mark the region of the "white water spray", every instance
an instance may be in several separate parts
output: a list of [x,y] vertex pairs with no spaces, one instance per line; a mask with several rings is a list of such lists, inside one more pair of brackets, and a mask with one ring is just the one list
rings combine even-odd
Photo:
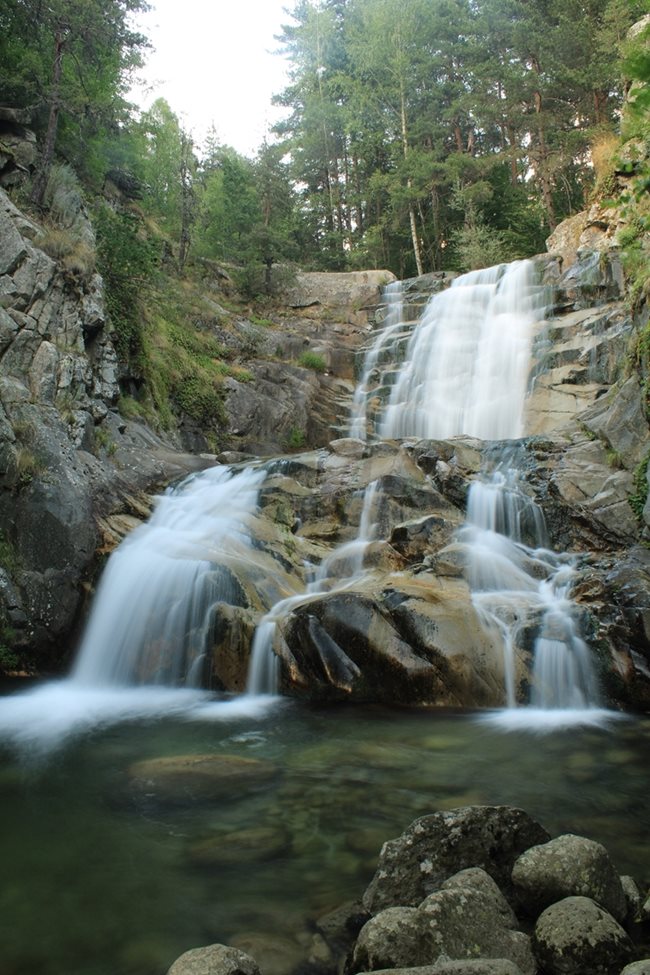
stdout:
[[384,360],[393,361],[395,347],[398,340],[405,341],[404,307],[403,284],[400,280],[386,286],[383,293],[383,299],[386,304],[386,314],[382,328],[376,332],[373,342],[366,352],[359,382],[356,386],[350,413],[349,436],[366,440],[369,421],[369,407],[371,398],[379,398],[382,379],[381,365]]
[[457,278],[449,288],[431,299],[409,344],[405,361],[393,386],[379,432],[381,436],[392,438],[414,437],[443,439],[463,434],[485,439],[509,439],[521,436],[523,431],[523,407],[527,387],[533,325],[542,315],[545,291],[537,282],[532,262],[522,261],[470,273]]
[[217,602],[236,603],[241,592],[233,569],[250,558],[249,518],[256,509],[259,489],[266,473],[252,468],[235,475],[222,466],[196,474],[160,498],[150,520],[130,534],[112,554],[104,571],[72,676],[74,683],[97,687],[141,684],[202,687],[203,667],[209,647],[213,608]]
[[503,648],[506,703],[510,709],[517,706],[517,655],[522,653],[528,638],[534,631],[531,706],[545,709],[581,709],[598,707],[598,691],[588,648],[580,636],[576,616],[576,608],[568,596],[575,575],[574,558],[553,552],[547,548],[545,522],[540,508],[520,489],[516,470],[497,470],[488,482],[477,481],[471,486],[468,504],[467,523],[459,535],[467,550],[467,576],[474,604],[487,629],[498,635]]

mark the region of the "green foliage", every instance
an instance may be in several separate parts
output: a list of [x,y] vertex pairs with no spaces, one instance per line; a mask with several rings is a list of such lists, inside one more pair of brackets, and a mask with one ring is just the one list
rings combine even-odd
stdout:
[[299,364],[304,367],[320,373],[324,372],[326,368],[326,362],[322,355],[319,354],[312,351],[306,350],[299,356]]
[[618,201],[625,224],[618,237],[631,300],[634,305],[649,296],[650,287],[650,127],[648,110],[650,106],[650,56],[648,49],[650,31],[647,27],[627,45],[627,58],[623,67],[633,83],[626,106],[622,130],[624,138],[628,140],[621,148],[617,164],[618,170],[628,176],[629,188],[623,193]]
[[16,449],[15,456],[16,469],[18,477],[18,483],[19,487],[25,487],[31,483],[34,479],[44,473],[45,467],[33,449],[27,446],[21,445]]
[[10,649],[3,640],[7,640],[7,630],[3,627],[0,631],[0,672],[5,673],[12,673],[19,670],[21,663],[20,658],[17,653]]
[[120,395],[117,405],[120,415],[126,419],[134,419],[141,418],[143,415],[142,405],[133,396],[125,395]]
[[[484,263],[542,252],[549,229],[565,216],[582,208],[594,177],[587,161],[593,131],[613,131],[624,93],[619,59],[626,31],[646,7],[646,0],[560,0],[538,4],[523,0],[459,0],[435,4],[427,0],[349,0],[344,4],[303,0],[293,10],[294,23],[285,27],[282,41],[292,66],[291,83],[277,100],[289,113],[278,128],[300,196],[300,260],[324,268],[387,266],[402,278],[418,271],[418,250],[425,269]],[[452,205],[455,187],[461,187],[471,211]]]
[[11,577],[19,568],[19,560],[15,548],[12,543],[5,538],[4,534],[0,532],[0,567],[6,571]]
[[289,450],[296,450],[304,448],[306,444],[306,434],[300,427],[292,427],[285,441],[285,448]]
[[132,15],[146,7],[144,0],[50,0],[46,5],[39,0],[3,0],[0,10],[0,86],[5,104],[28,108],[45,149],[39,164],[37,203],[41,202],[54,150],[69,161],[75,170],[91,178],[100,174],[96,147],[102,143],[106,133],[125,121],[128,113],[124,96],[131,70],[139,64],[147,39],[132,29]]
[[107,308],[115,335],[115,345],[119,357],[123,363],[128,363],[137,374],[142,374],[143,341],[142,320],[145,300],[152,287],[160,261],[161,242],[147,234],[141,219],[133,213],[113,210],[105,203],[97,208],[95,215],[98,266],[105,283]]
[[101,426],[96,429],[94,434],[95,452],[102,450],[108,455],[111,456],[116,452],[117,446],[112,438],[109,430]]
[[648,495],[648,482],[647,477],[648,465],[650,461],[650,451],[637,467],[634,472],[633,487],[633,493],[629,499],[629,503],[640,524],[643,520],[643,513]]
[[174,304],[161,303],[162,309],[147,325],[145,337],[146,364],[144,377],[151,402],[151,408],[164,428],[174,427],[177,413],[182,412],[197,422],[216,442],[223,431],[225,421],[222,386],[224,376],[238,371],[223,361],[224,350],[209,333],[197,329],[178,318],[172,318]]

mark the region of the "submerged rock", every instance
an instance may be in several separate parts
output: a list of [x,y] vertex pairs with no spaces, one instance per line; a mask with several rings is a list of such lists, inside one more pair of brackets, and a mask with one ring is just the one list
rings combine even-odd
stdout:
[[234,865],[259,862],[275,858],[286,852],[290,845],[290,836],[281,826],[275,827],[258,826],[219,834],[192,843],[188,851],[191,862],[197,866],[208,867],[227,864]]
[[278,775],[278,769],[271,763],[255,759],[233,755],[208,754],[168,756],[141,761],[133,764],[128,771],[129,786],[136,797],[165,804],[182,805],[199,801],[224,800],[234,800],[266,783]]

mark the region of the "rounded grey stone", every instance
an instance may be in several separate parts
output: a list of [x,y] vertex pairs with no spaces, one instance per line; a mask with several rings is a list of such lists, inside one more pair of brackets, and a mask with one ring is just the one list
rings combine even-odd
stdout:
[[260,975],[260,970],[256,962],[244,952],[226,945],[214,944],[208,946],[189,950],[179,957],[172,965],[168,971],[167,975]]
[[589,897],[598,903],[618,920],[623,920],[627,912],[627,904],[622,884],[605,848],[597,842],[572,834],[564,834],[542,845],[532,847],[523,853],[514,864],[512,878],[515,890],[524,908],[532,915],[537,915],[549,905],[566,897],[575,896]]
[[548,975],[619,975],[622,968],[630,959],[633,948],[631,940],[625,931],[612,916],[592,900],[581,896],[572,896],[553,904],[544,911],[537,921],[532,940],[533,951],[540,968]]

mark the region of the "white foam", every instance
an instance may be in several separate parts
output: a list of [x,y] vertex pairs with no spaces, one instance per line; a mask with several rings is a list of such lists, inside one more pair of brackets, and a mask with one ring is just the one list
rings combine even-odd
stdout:
[[46,684],[33,690],[3,698],[0,703],[0,740],[24,754],[36,757],[46,755],[62,747],[72,739],[123,722],[169,718],[205,721],[260,718],[278,703],[276,698],[243,697],[219,699],[207,691],[144,686],[111,688],[82,686],[70,679]]
[[508,708],[503,710],[493,711],[475,716],[474,721],[507,732],[529,732],[539,734],[570,730],[581,727],[606,728],[611,722],[626,720],[627,716],[620,713],[601,708],[563,709],[525,707],[527,708]]

